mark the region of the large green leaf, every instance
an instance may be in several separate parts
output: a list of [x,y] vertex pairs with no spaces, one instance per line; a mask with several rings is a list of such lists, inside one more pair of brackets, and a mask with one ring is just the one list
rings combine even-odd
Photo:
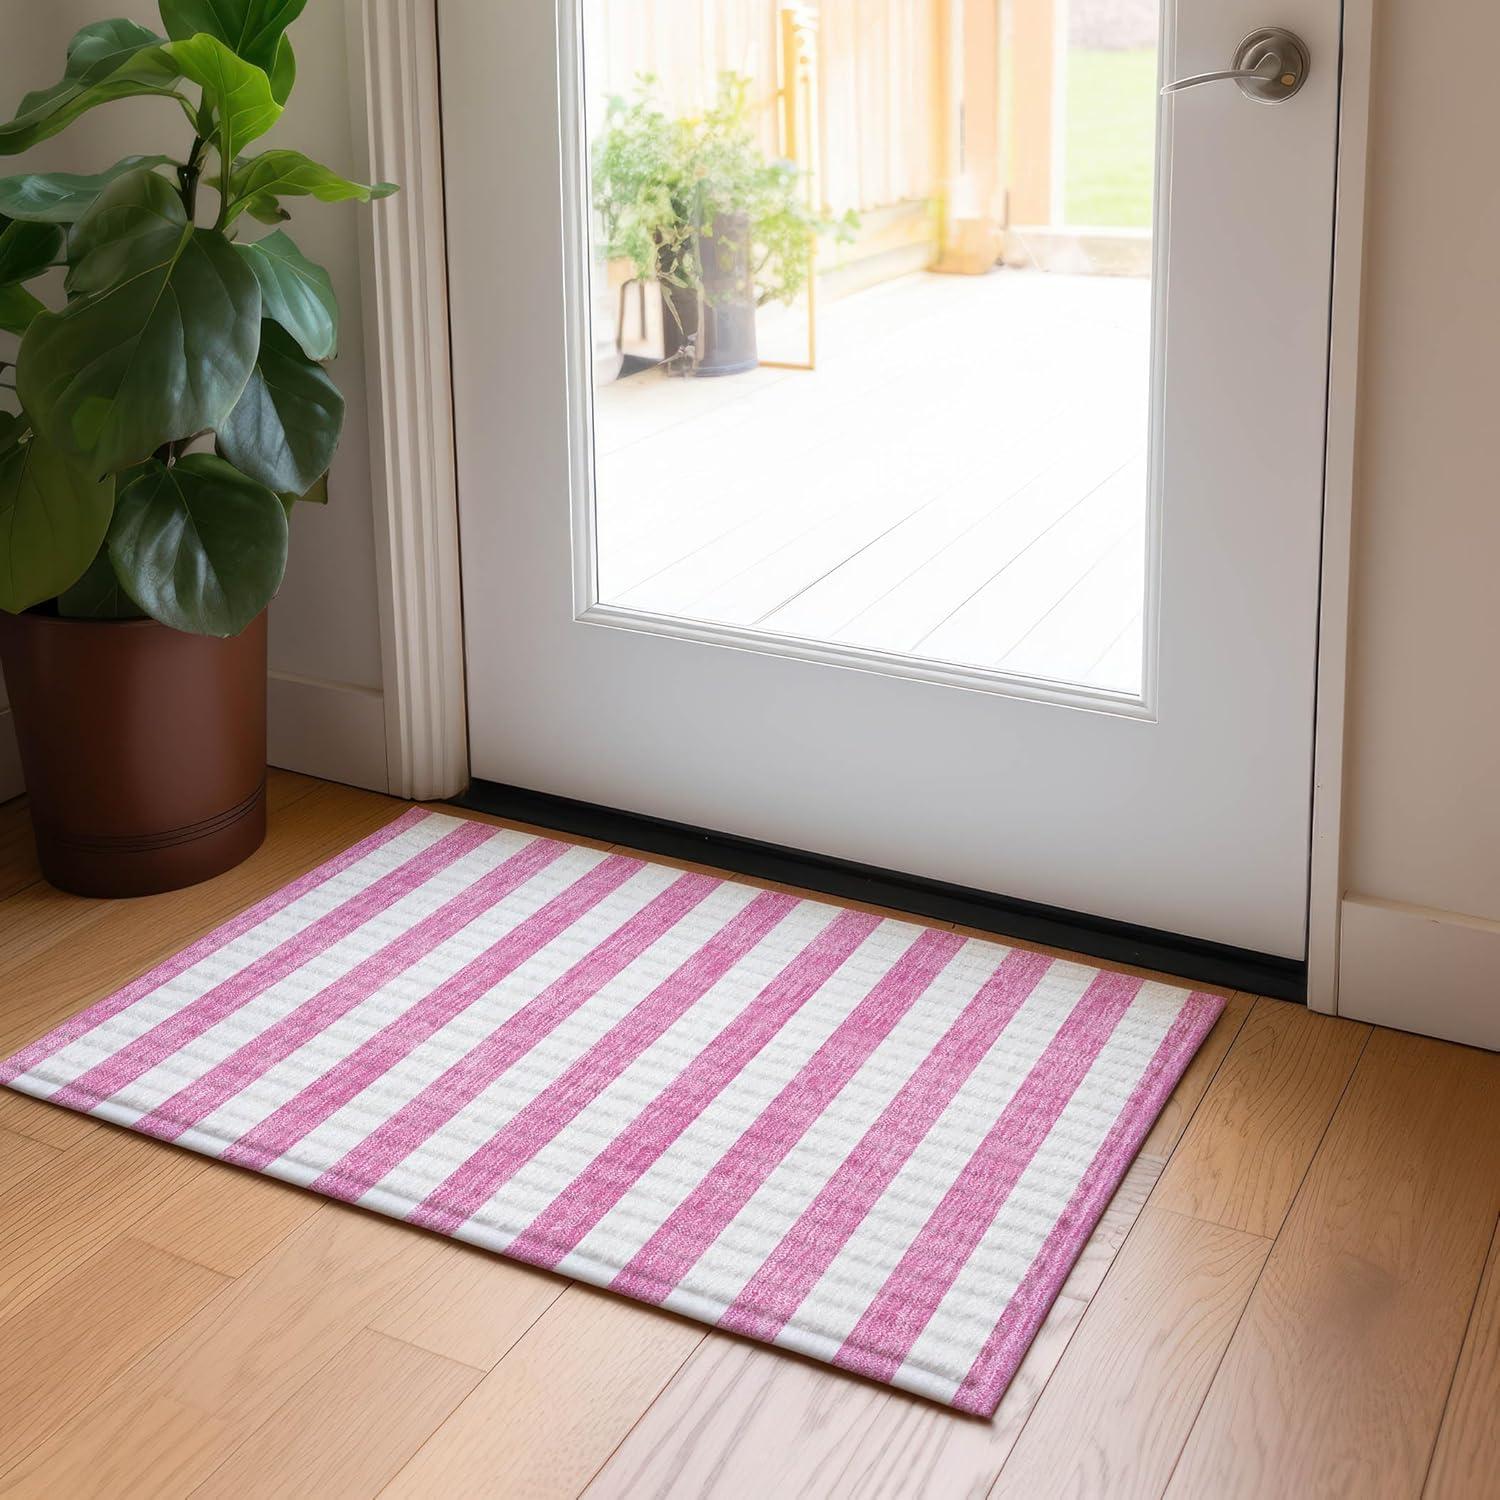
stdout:
[[278,103],[285,104],[294,87],[297,75],[297,65],[294,51],[289,38],[282,36],[270,73],[272,95]]
[[16,376],[22,402],[50,441],[92,463],[98,472],[116,470],[145,458],[164,443],[219,426],[237,402],[254,365],[260,330],[260,292],[253,273],[221,233],[191,227],[171,185],[147,170],[119,177],[74,227],[70,242],[75,261],[68,284],[76,296],[61,313],[44,312],[35,319],[22,343]]
[[112,181],[130,171],[164,165],[171,159],[163,156],[128,156],[104,172],[96,174],[48,173],[29,173],[0,179],[0,214],[14,220],[59,224],[73,224]]
[[101,292],[136,270],[137,255],[164,252],[176,246],[191,228],[180,194],[167,179],[146,168],[122,176],[107,187],[68,232],[68,290],[77,293]]
[[263,316],[275,322],[294,337],[311,360],[331,359],[336,353],[338,330],[338,303],[328,271],[304,257],[290,237],[279,230],[255,242],[236,245],[256,277],[261,289]]
[[160,0],[160,14],[168,35],[177,41],[207,33],[222,42],[242,58],[270,74],[274,69],[285,30],[303,11],[308,0]]
[[253,200],[258,206],[285,196],[312,196],[323,202],[355,200],[365,202],[390,195],[398,190],[395,185],[386,183],[369,186],[348,180],[295,150],[275,149],[237,164],[230,181],[231,220]]
[[9,222],[0,231],[0,286],[28,280],[44,271],[55,262],[62,245],[62,231],[55,225],[41,223]]
[[17,335],[23,335],[38,316],[45,311],[45,305],[19,284],[0,286],[0,330]]
[[14,614],[60,594],[81,576],[99,549],[109,527],[113,503],[114,479],[100,479],[36,435],[30,441],[14,446],[0,456],[0,607]]
[[59,595],[57,604],[59,615],[70,618],[105,619],[141,618],[144,613],[130,597],[116,575],[107,547],[101,547],[93,561],[77,581]]
[[169,52],[184,76],[203,87],[206,104],[212,109],[214,118],[213,142],[224,162],[233,163],[245,145],[270,129],[281,115],[283,107],[274,98],[268,73],[254,64],[244,60],[212,34],[199,34],[184,40],[170,42],[164,50]]
[[162,42],[163,38],[148,28],[126,19],[109,19],[85,26],[70,40],[66,55],[65,77],[76,79],[86,84],[92,84],[112,75],[121,63]]
[[288,333],[272,322],[263,323],[258,362],[240,400],[218,431],[218,442],[225,457],[248,476],[274,491],[303,494],[328,470],[340,437],[345,401],[323,367],[308,359]]
[[288,534],[286,514],[277,496],[213,455],[192,454],[170,467],[153,460],[120,494],[108,541],[110,559],[123,586],[147,613],[170,628],[218,637],[238,634],[258,616],[279,588],[286,561]]
[[63,79],[52,87],[25,95],[13,120],[0,124],[0,155],[15,155],[56,134],[88,110],[115,99],[141,95],[159,95],[177,98],[186,110],[190,102],[172,86],[180,76],[180,68],[156,34],[127,20],[109,20],[86,27],[70,42]]

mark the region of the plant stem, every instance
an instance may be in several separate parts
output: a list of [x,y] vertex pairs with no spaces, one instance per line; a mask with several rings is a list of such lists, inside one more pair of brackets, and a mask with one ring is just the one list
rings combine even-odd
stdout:
[[231,200],[230,185],[234,161],[225,154],[224,147],[225,132],[221,129],[217,144],[220,169],[219,193],[220,197],[219,209],[214,228],[223,231],[227,224]]
[[206,142],[202,136],[195,136],[187,162],[178,171],[181,198],[189,221],[195,218],[197,192],[202,170],[202,157]]

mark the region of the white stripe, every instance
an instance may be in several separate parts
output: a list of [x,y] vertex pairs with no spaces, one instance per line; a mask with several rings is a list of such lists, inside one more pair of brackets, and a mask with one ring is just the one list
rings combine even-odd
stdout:
[[713,936],[760,893],[751,888],[726,884],[719,886],[636,959],[547,1035],[359,1199],[362,1205],[404,1214],[412,1204],[418,1203],[509,1122],[532,1099],[541,1094],[636,1005],[701,949]]
[[31,1072],[38,1083],[50,1083],[48,1094],[70,1082],[280,945],[294,938],[452,830],[440,825],[451,820],[429,819],[398,835],[195,964],[82,1035]]
[[801,1333],[800,1347],[819,1358],[832,1359],[992,1126],[1029,1074],[1098,972],[1075,964],[1058,961],[1043,975],[989,1051],[806,1297],[795,1315],[796,1328],[789,1326],[776,1342],[788,1344]]
[[915,1378],[920,1371],[929,1386],[936,1381],[938,1399],[950,1401],[985,1345],[1002,1308],[1009,1302],[1070,1200],[1181,1008],[1182,993],[1154,983],[1143,986],[1129,1006],[907,1356],[901,1375]]
[[793,908],[772,930],[638,1057],[474,1216],[509,1238],[522,1231],[685,1070],[718,1035],[754,1003],[769,983],[834,921],[838,908],[805,902]]
[[703,1180],[725,1154],[916,939],[922,929],[889,920],[878,925],[848,959],[739,1073],[557,1268],[565,1274],[582,1274],[585,1264],[602,1262],[623,1267]]
[[[471,1005],[346,1104],[287,1153],[289,1169],[309,1183],[362,1142],[576,964],[613,935],[678,878],[678,871],[654,865],[643,867],[499,983],[480,994]],[[492,942],[499,933],[488,929],[484,935]]]
[[999,965],[994,945],[972,941],[960,948],[934,984],[942,986],[936,999],[931,991],[916,1001],[862,1067],[852,1077],[683,1280],[695,1295],[727,1309],[904,1085]]

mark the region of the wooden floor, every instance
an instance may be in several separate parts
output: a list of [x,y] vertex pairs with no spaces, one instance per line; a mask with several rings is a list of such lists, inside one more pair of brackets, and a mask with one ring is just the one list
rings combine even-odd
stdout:
[[[1159,1119],[992,1422],[981,1421],[0,1090],[0,1495],[42,1497],[522,1497],[1135,1496],[1493,1496],[1500,1492],[1500,1057],[1310,1014],[1297,1006],[1236,995]],[[20,803],[0,807],[0,1054],[6,1054],[397,813],[389,799],[277,772],[270,841],[241,869],[191,891],[117,905],[62,896],[37,881]]]
[[605,386],[595,399],[597,538],[601,600],[649,611],[1127,691],[1140,689],[1146,510],[1150,289],[1146,280],[998,270],[985,277],[910,275],[835,302],[821,313],[816,372],[767,368],[729,377],[687,380],[649,371]]

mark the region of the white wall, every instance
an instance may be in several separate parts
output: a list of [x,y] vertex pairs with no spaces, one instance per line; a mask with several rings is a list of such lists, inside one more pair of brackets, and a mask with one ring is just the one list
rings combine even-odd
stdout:
[[[340,354],[333,372],[349,404],[343,441],[331,478],[329,507],[302,506],[296,513],[287,578],[271,612],[270,651],[271,760],[277,764],[384,789],[386,785],[381,653],[369,479],[369,451],[358,264],[357,215],[377,209],[293,200],[289,230],[305,253],[329,267],[344,311]],[[299,62],[299,80],[282,119],[263,143],[296,147],[346,173],[353,164],[343,6],[331,0],[314,0],[291,30]],[[159,14],[153,0],[0,0],[6,45],[0,52],[0,109],[8,118],[21,94],[60,78],[67,40],[82,26],[100,18],[124,15],[160,30]],[[96,171],[127,153],[157,150],[181,156],[188,143],[180,110],[169,100],[133,100],[101,107],[21,158],[0,158],[0,176],[31,167]],[[5,718],[0,713],[0,800],[18,791]]]
[[1500,1047],[1500,517],[1500,194],[1495,187],[1494,148],[1500,137],[1500,94],[1492,75],[1500,44],[1500,7],[1475,0],[1380,1],[1376,24],[1355,514],[1354,593],[1345,834],[1346,904],[1339,1004],[1342,1013]]

